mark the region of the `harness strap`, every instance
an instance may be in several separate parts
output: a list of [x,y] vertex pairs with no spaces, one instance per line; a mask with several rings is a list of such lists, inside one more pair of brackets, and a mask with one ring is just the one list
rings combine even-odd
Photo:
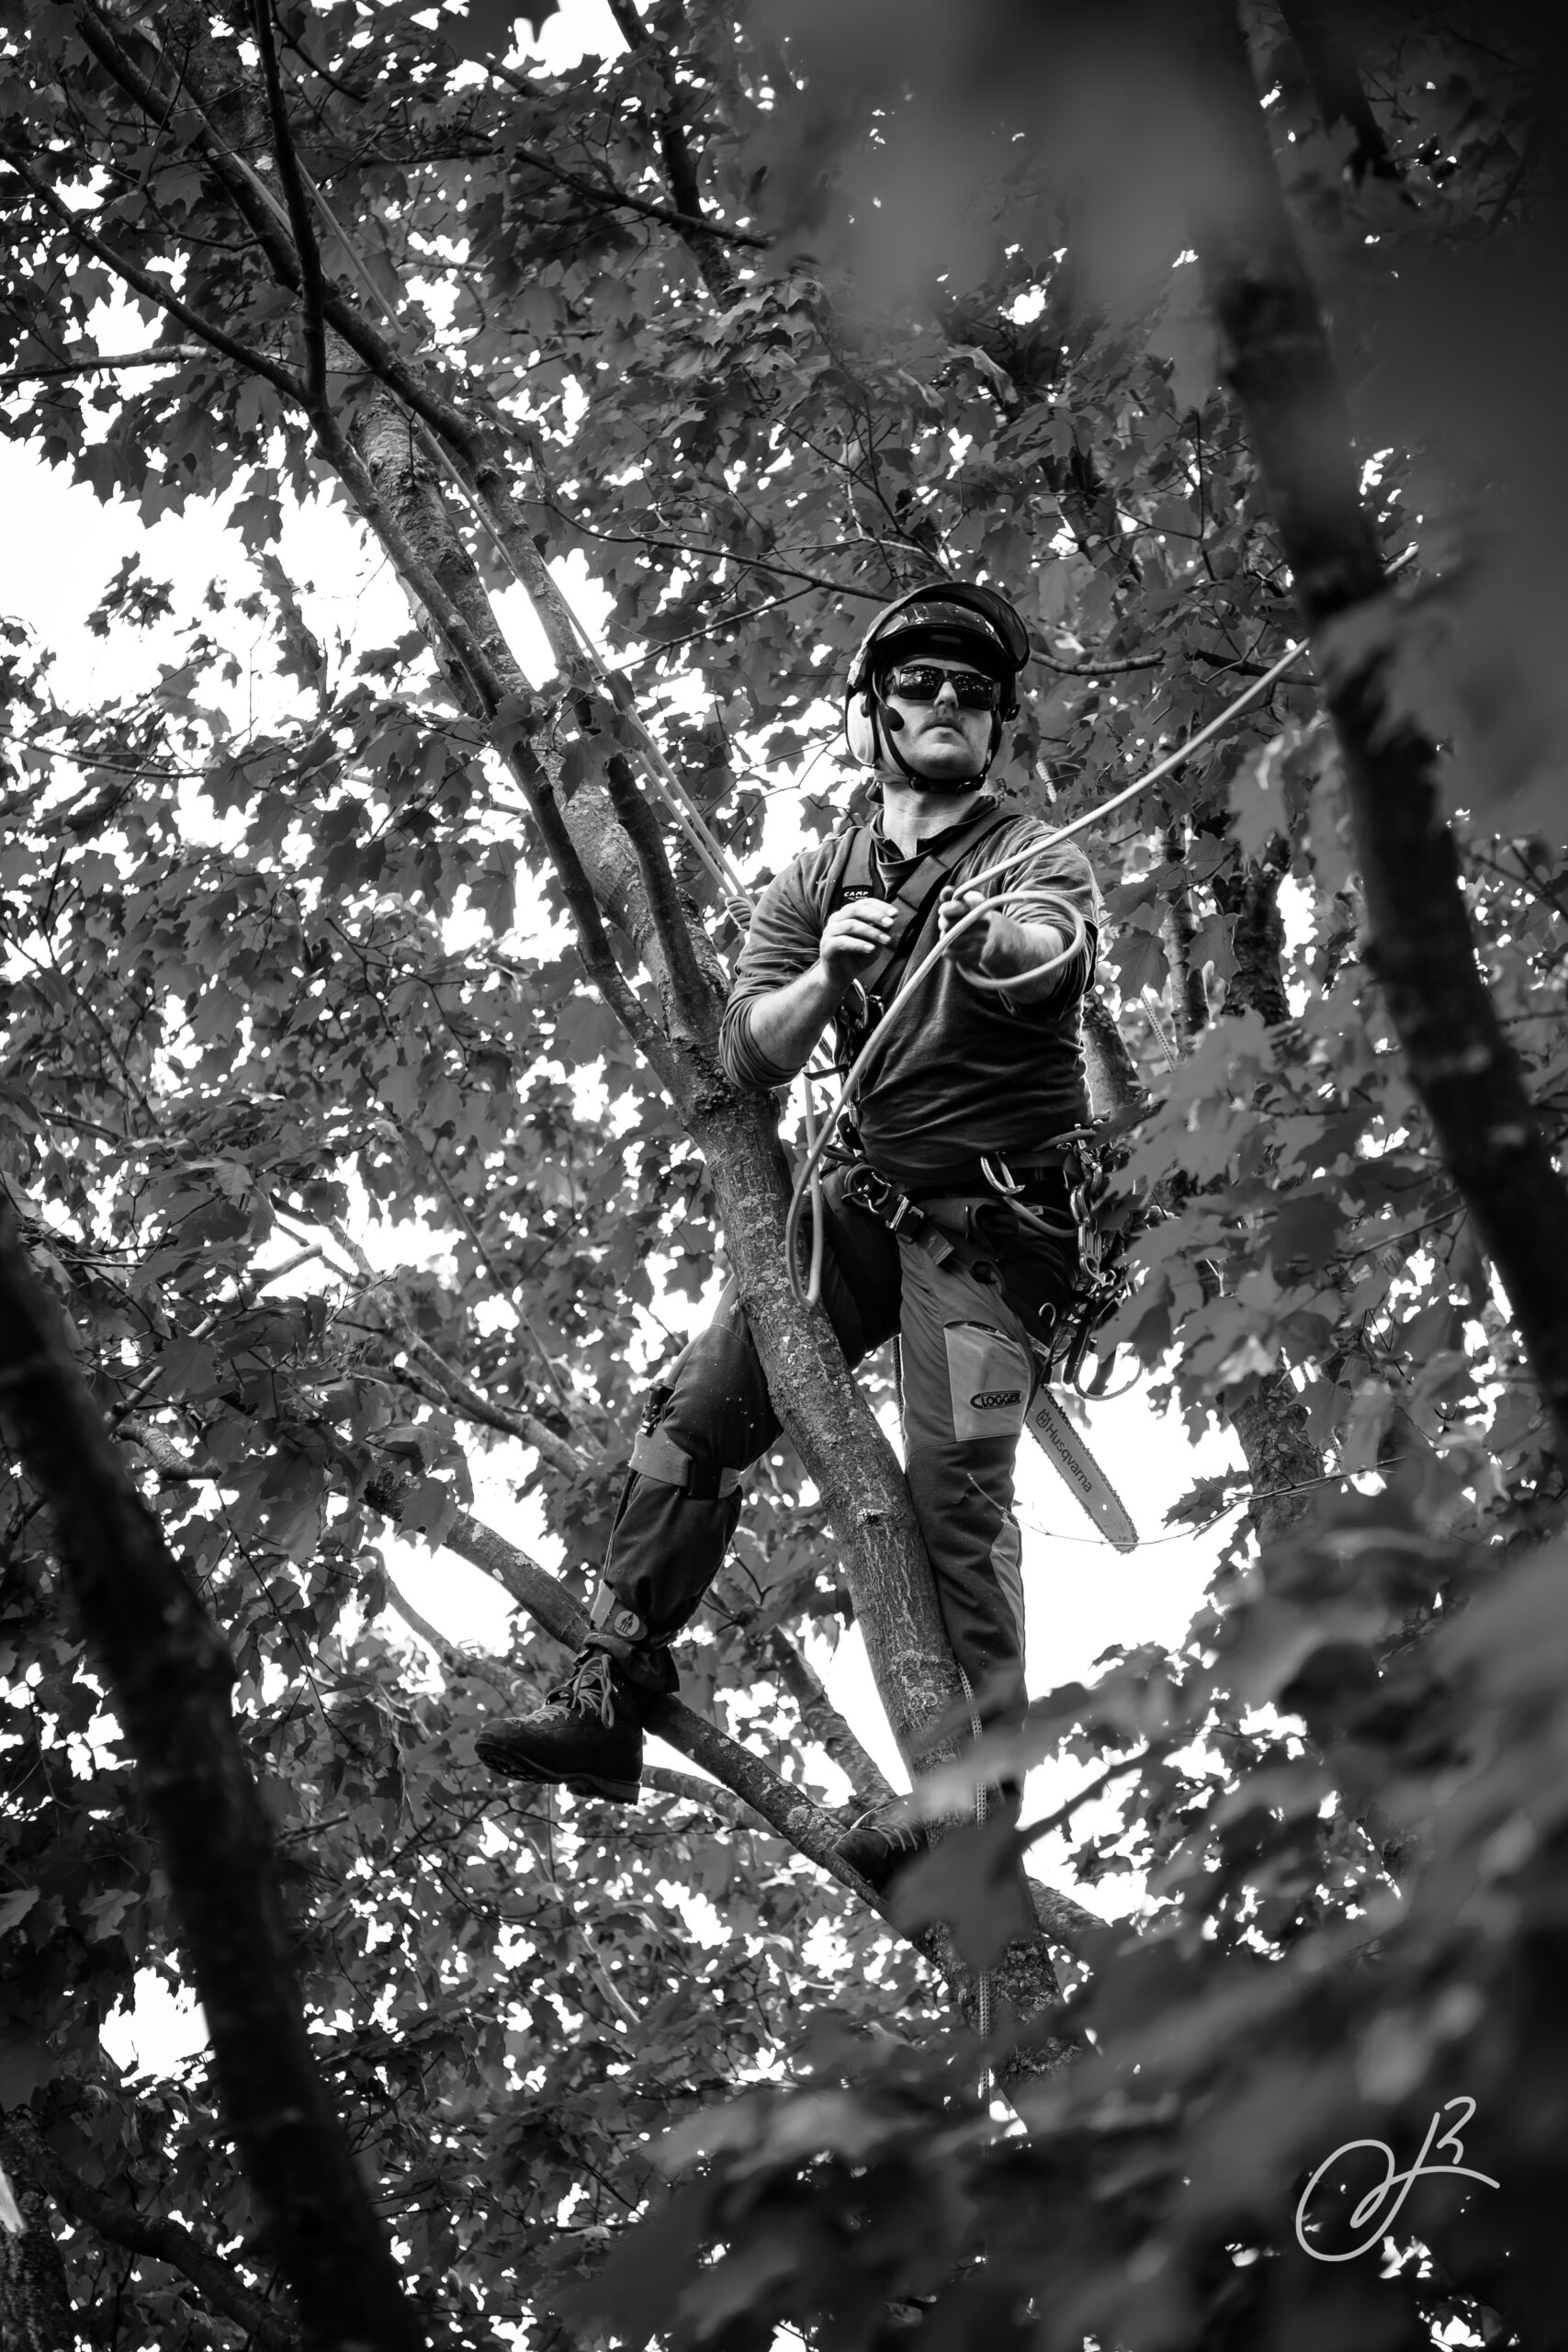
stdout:
[[[871,1028],[880,1017],[881,1008],[873,1009],[872,1000],[889,992],[889,978],[901,976],[942,888],[959,862],[1012,822],[1016,812],[1006,810],[976,831],[972,823],[959,838],[919,858],[889,902],[897,917],[889,941],[858,977],[856,986],[866,1001],[866,1021],[853,1025]],[[870,826],[856,826],[845,838],[845,846],[829,871],[823,919],[854,899],[881,894],[874,843]]]
[[1062,1174],[1071,1167],[1070,1147],[1065,1144],[1057,1148],[1037,1147],[1021,1159],[997,1152],[984,1155],[946,1172],[910,1195],[917,1200],[969,1195],[979,1198],[991,1196],[1012,1197],[1034,1178]]
[[717,1499],[730,1495],[740,1483],[740,1471],[731,1468],[705,1472],[660,1428],[640,1430],[634,1442],[629,1467],[640,1475],[683,1490],[691,1498]]

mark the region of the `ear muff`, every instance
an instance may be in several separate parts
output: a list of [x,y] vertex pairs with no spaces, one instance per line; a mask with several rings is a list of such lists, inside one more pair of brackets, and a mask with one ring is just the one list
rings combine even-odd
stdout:
[[878,763],[880,752],[877,723],[871,692],[868,685],[846,695],[843,716],[844,731],[851,757],[862,767],[874,767]]

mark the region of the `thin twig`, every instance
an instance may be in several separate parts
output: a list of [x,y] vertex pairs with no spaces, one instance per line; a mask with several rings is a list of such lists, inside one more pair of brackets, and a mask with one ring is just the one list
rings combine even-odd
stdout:
[[209,346],[202,344],[172,344],[137,352],[129,352],[18,368],[0,374],[0,394],[28,381],[64,379],[114,369],[179,363],[206,356]]
[[473,1657],[447,1639],[417,1611],[389,1574],[385,1577],[387,1603],[435,1654],[449,1675],[455,1678],[478,1677],[506,1697],[510,1693],[509,1679],[483,1660]]
[[[726,224],[689,215],[656,200],[642,198],[611,177],[599,182],[561,164],[543,152],[517,142],[511,147],[510,153],[524,164],[541,172],[605,209],[625,209],[683,232],[694,232],[737,245],[769,251],[772,242],[767,237]],[[489,70],[506,81],[513,80],[509,70],[489,60]]]
[[622,676],[680,648],[717,635],[726,629],[741,627],[796,600],[807,591],[801,586],[769,599],[759,605],[716,619],[700,628],[656,643],[645,652],[619,663],[618,670]]
[[471,1421],[513,1437],[535,1450],[566,1476],[575,1478],[594,1476],[602,1466],[591,1462],[529,1413],[513,1413],[487,1400],[415,1335],[405,1331],[404,1344],[430,1359],[439,1369],[437,1376],[425,1375],[412,1364],[388,1366],[396,1377],[432,1405],[456,1409]]
[[1110,1766],[1094,1780],[1087,1783],[1053,1814],[1024,1826],[1016,1833],[1020,1851],[1066,1825],[1075,1812],[1100,1794],[1115,1781],[1163,1751],[1159,1744],[1150,1743]]
[[1147,656],[1103,659],[1070,663],[1060,661],[1036,643],[1032,649],[1034,656],[1052,671],[1065,676],[1106,676],[1158,668],[1172,658],[1168,653]]

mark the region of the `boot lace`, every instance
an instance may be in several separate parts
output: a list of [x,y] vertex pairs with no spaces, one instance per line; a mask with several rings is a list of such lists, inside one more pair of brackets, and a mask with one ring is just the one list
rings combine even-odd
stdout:
[[613,1724],[615,1718],[612,1659],[607,1652],[596,1649],[584,1652],[575,1662],[568,1679],[550,1694],[552,1698],[585,1715],[595,1715],[606,1727]]
[[857,1817],[851,1825],[852,1832],[869,1832],[880,1838],[892,1852],[911,1852],[923,1845],[925,1838],[924,1826],[908,1818],[908,1800],[899,1797],[877,1804]]

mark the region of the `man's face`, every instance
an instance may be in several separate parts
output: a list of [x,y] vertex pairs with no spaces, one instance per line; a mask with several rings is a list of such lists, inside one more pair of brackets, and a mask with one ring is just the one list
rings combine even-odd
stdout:
[[986,760],[998,689],[985,673],[964,662],[922,656],[891,666],[883,682],[883,701],[903,724],[895,733],[899,754],[913,773],[916,783],[944,790],[976,777]]

